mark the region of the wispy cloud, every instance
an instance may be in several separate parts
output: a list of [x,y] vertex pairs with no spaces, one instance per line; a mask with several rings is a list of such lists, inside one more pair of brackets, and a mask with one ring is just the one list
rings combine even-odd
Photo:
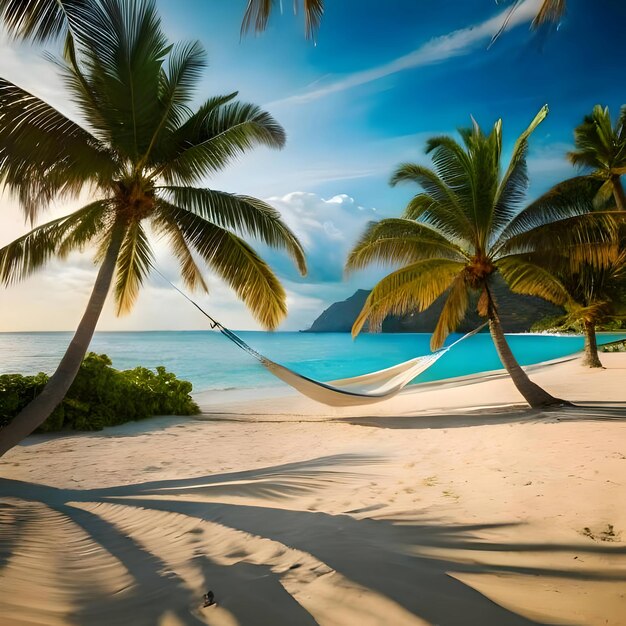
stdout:
[[[469,53],[478,45],[498,34],[511,9],[507,9],[495,16],[481,23],[433,38],[413,51],[384,64],[345,76],[329,84],[270,103],[268,106],[291,104],[305,104],[321,98],[381,79],[406,70],[437,63]],[[530,22],[536,14],[541,0],[524,0],[511,16],[506,26],[507,30],[519,25]]]

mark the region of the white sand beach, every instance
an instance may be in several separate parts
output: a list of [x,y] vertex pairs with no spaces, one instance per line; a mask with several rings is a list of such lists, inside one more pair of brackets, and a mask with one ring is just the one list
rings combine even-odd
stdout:
[[[582,406],[546,412],[526,409],[508,377],[494,376],[485,381],[407,390],[393,400],[363,409],[333,410],[293,395],[241,402],[201,398],[207,412],[196,419],[163,417],[92,433],[32,437],[0,460],[0,624],[13,626],[56,625],[283,625],[368,626],[372,625],[510,626],[528,624],[625,625],[626,617],[626,354],[603,354],[606,370],[587,371],[575,360],[531,370],[533,378],[551,392]],[[203,608],[203,593],[213,591],[217,605]]]

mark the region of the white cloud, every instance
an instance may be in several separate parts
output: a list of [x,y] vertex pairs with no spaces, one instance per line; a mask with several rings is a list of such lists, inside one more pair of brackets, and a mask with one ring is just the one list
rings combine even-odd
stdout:
[[[469,53],[478,45],[497,34],[500,30],[511,9],[507,9],[494,17],[476,25],[461,29],[445,35],[433,38],[413,51],[384,64],[366,70],[355,72],[327,85],[323,86],[273,102],[269,106],[289,104],[305,104],[321,98],[381,79],[405,70],[434,64]],[[507,25],[507,29],[532,21],[539,7],[540,0],[524,0],[511,15]]]
[[[281,197],[271,197],[266,201],[279,210],[284,220],[300,239],[307,255],[309,270],[308,281],[316,283],[341,281],[343,276],[343,267],[349,250],[354,244],[368,222],[379,218],[375,209],[362,207],[350,196],[343,194],[337,195],[329,199],[324,199],[315,193],[294,192]],[[280,273],[293,280],[297,276],[287,260],[271,252],[268,257]]]

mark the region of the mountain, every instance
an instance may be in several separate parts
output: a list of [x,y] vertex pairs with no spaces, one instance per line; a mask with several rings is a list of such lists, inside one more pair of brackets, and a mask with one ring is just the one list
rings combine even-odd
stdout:
[[[528,332],[534,323],[549,316],[556,316],[562,314],[561,309],[539,298],[515,294],[511,291],[501,278],[494,280],[493,292],[498,305],[502,324],[506,332]],[[305,332],[350,332],[353,323],[361,310],[370,291],[359,289],[347,300],[334,303],[319,316]],[[419,313],[412,313],[404,316],[387,318],[382,327],[382,332],[422,332],[429,333],[433,331],[443,306],[444,296],[440,296],[426,311]],[[460,332],[469,332],[482,323],[483,319],[479,317],[473,305],[458,330]]]
[[354,321],[360,312],[370,292],[369,290],[358,289],[351,297],[343,301],[333,303],[330,307],[323,311],[308,330],[303,332],[350,332]]

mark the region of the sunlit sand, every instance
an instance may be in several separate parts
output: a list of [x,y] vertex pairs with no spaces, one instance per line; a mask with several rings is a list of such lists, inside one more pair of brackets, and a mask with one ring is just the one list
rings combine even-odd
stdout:
[[[584,406],[545,413],[524,408],[509,378],[496,377],[472,384],[406,391],[395,399],[363,410],[331,410],[295,396],[219,406],[206,401],[207,413],[197,419],[157,418],[92,434],[32,437],[1,459],[2,509],[0,612],[4,624],[54,624],[107,625],[128,622],[138,625],[236,624],[411,625],[623,624],[626,606],[626,508],[623,503],[626,478],[626,406],[619,403],[626,367],[626,354],[603,355],[607,370],[589,372],[575,360],[535,370],[532,376],[552,392]],[[218,605],[203,607],[203,595],[212,590]]]

